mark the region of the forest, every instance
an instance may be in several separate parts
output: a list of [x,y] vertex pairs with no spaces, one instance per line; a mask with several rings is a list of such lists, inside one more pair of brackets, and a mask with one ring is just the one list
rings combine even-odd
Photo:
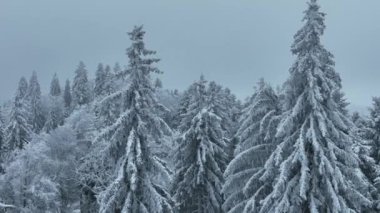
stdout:
[[349,103],[342,90],[342,80],[335,68],[334,55],[320,42],[325,30],[325,16],[317,0],[308,0],[301,28],[296,32],[290,51],[296,59],[290,68],[287,80],[280,86],[274,87],[262,78],[257,82],[251,96],[243,100],[238,99],[230,89],[202,75],[183,91],[166,89],[160,79],[160,75],[170,75],[159,70],[159,54],[145,46],[143,26],[136,26],[128,32],[129,46],[126,50],[126,62],[110,65],[99,63],[95,72],[95,79],[88,78],[89,71],[84,62],[80,62],[73,73],[73,79],[67,79],[63,85],[57,74],[52,77],[49,94],[42,94],[37,72],[32,72],[30,78],[21,77],[13,99],[2,104],[0,110],[0,212],[19,213],[96,213],[339,213],[380,212],[380,97],[374,97],[367,116],[347,109]]

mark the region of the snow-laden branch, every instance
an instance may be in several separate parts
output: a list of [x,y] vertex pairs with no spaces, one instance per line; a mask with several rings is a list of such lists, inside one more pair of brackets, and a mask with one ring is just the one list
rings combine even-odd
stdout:
[[16,206],[12,205],[5,204],[0,202],[0,209],[5,208],[16,208]]

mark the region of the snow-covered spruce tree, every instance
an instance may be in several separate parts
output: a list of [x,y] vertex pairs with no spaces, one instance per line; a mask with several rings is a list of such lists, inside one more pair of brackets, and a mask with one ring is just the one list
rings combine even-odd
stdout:
[[65,87],[63,97],[64,101],[64,105],[66,109],[70,109],[71,107],[72,102],[72,98],[70,82],[67,78],[65,85]]
[[233,112],[232,111],[235,107],[233,102],[231,103],[229,98],[222,86],[217,84],[213,81],[211,81],[208,86],[208,90],[207,92],[210,99],[211,108],[215,114],[219,116],[222,120],[221,124],[223,129],[227,133],[225,136],[229,137],[234,134],[232,116]]
[[0,107],[0,173],[1,175],[4,171],[2,166],[4,158],[3,160],[4,149],[3,151],[4,147],[4,121],[3,112],[1,106]]
[[378,165],[380,162],[380,98],[378,97],[374,97],[373,100],[373,104],[371,109],[370,110],[370,115],[368,124],[365,126],[368,126],[367,131],[367,138],[371,141],[372,151],[373,149],[372,155]]
[[77,70],[75,71],[75,75],[72,87],[72,91],[73,101],[74,106],[81,105],[83,105],[89,103],[91,99],[91,93],[87,75],[87,71],[85,67],[85,64],[81,61],[78,66]]
[[95,103],[95,110],[96,114],[103,122],[104,126],[108,126],[114,123],[120,115],[122,107],[122,101],[121,97],[123,93],[123,90],[118,90],[115,84],[115,74],[112,73],[110,66],[107,65],[104,72],[104,77],[102,85],[102,91],[98,94],[102,97]]
[[99,194],[99,213],[123,212],[134,213],[162,213],[173,212],[170,197],[163,186],[165,179],[171,179],[162,162],[155,156],[151,154],[150,146],[154,143],[162,143],[165,135],[171,134],[171,130],[161,118],[157,117],[154,111],[157,103],[154,96],[154,89],[150,79],[150,72],[161,72],[153,64],[160,60],[148,57],[156,52],[145,49],[143,40],[144,32],[141,26],[135,28],[129,34],[132,44],[127,50],[127,55],[129,59],[128,71],[129,75],[129,83],[127,89],[123,92],[122,97],[124,110],[122,114],[112,126],[106,129],[104,133],[100,135],[97,141],[104,140],[108,142],[108,147],[104,150],[106,158],[110,158],[114,160],[115,164],[115,173],[113,178],[104,191]]
[[0,105],[0,161],[1,159],[1,155],[4,142],[4,120],[2,108]]
[[97,69],[95,76],[95,83],[94,92],[96,97],[101,96],[104,91],[104,87],[105,81],[106,80],[104,68],[102,63],[99,63]]
[[380,196],[378,195],[380,191],[380,98],[374,96],[373,101],[373,105],[370,109],[370,116],[367,122],[362,118],[358,117],[355,123],[357,126],[359,132],[359,136],[363,138],[367,143],[366,149],[362,150],[366,153],[370,153],[366,155],[367,159],[364,163],[366,169],[365,172],[368,177],[372,180],[377,189],[377,195],[376,199],[380,201]]
[[228,156],[227,164],[232,158],[233,156],[233,151],[235,148],[236,143],[236,139],[234,136],[236,130],[236,126],[234,118],[234,115],[238,109],[237,103],[234,95],[230,93],[228,89],[221,86],[212,81],[209,83],[207,92],[210,100],[211,108],[215,114],[221,118],[221,125],[224,132],[224,138],[226,145],[226,149],[225,151]]
[[56,73],[55,73],[51,82],[50,87],[50,95],[53,96],[60,96],[61,94],[61,89],[58,77]]
[[196,82],[194,86],[195,90],[185,115],[183,115],[181,123],[181,133],[176,159],[176,173],[172,188],[174,198],[177,204],[177,208],[178,212],[188,213],[192,212],[205,213],[217,213],[222,212],[222,208],[223,198],[221,192],[223,181],[223,169],[225,165],[227,157],[225,153],[225,147],[224,132],[221,125],[222,119],[214,113],[212,108],[214,99],[210,99],[207,94],[206,81],[201,77],[200,81]]
[[115,78],[115,74],[111,72],[111,68],[108,64],[105,68],[105,78],[103,90],[103,95],[109,95],[116,91]]
[[238,121],[240,117],[242,107],[241,106],[241,102],[236,97],[230,90],[229,88],[225,88],[224,87],[223,92],[226,98],[226,104],[228,105],[229,109],[229,111],[232,123],[231,130],[228,132],[233,135],[235,134],[238,127]]
[[234,158],[228,166],[225,172],[226,183],[224,184],[223,189],[226,199],[223,205],[224,210],[229,213],[235,213],[244,212],[247,202],[250,205],[251,200],[255,199],[259,200],[265,196],[265,192],[260,192],[260,188],[263,184],[259,179],[266,161],[269,157],[276,146],[274,134],[275,135],[278,122],[280,118],[280,110],[278,97],[270,85],[261,80],[253,96],[243,110],[239,123],[240,124],[236,134],[238,140],[238,144],[236,148]]
[[28,90],[26,95],[26,99],[29,103],[30,107],[30,115],[29,122],[32,127],[33,132],[38,133],[41,131],[45,123],[46,118],[45,117],[43,113],[43,108],[41,98],[41,91],[36,72],[33,72],[33,73],[30,79],[29,84]]
[[28,122],[30,115],[29,110],[29,105],[25,98],[28,89],[28,85],[26,80],[23,76],[19,82],[17,91],[14,100],[9,122],[5,130],[5,135],[4,148],[6,152],[9,152],[16,149],[16,148],[21,149],[30,141],[30,136],[32,132],[32,128]]
[[[334,69],[333,55],[325,49],[320,40],[325,29],[324,20],[325,14],[319,11],[319,6],[316,0],[310,0],[304,17],[305,25],[296,33],[294,42],[292,46],[292,52],[297,58],[290,70],[290,77],[285,84],[285,110],[277,131],[276,136],[279,140],[279,144],[266,163],[264,172],[260,179],[263,184],[256,193],[268,190],[268,194],[262,201],[255,199],[251,201],[247,211],[251,212],[258,207],[260,213],[273,212],[337,212],[362,212],[373,204],[369,195],[370,184],[359,168],[360,161],[353,151],[353,146],[356,142],[354,137],[349,136],[349,119],[341,111],[338,103],[334,99],[333,94],[341,89],[341,79]],[[254,205],[260,202],[260,206]]]
[[69,117],[72,112],[73,108],[72,107],[72,98],[70,82],[67,78],[65,85],[63,96],[64,112],[64,116],[65,118]]
[[64,106],[63,99],[61,95],[61,90],[59,82],[59,80],[56,74],[55,74],[51,82],[50,88],[49,103],[49,110],[47,118],[44,129],[48,133],[52,130],[56,129],[58,126],[63,125],[64,119]]
[[184,91],[180,100],[178,108],[176,112],[175,111],[174,122],[173,120],[174,125],[173,125],[175,129],[179,129],[181,131],[184,131],[184,129],[180,129],[182,127],[180,126],[186,127],[188,126],[181,125],[182,120],[183,121],[188,109],[191,102],[191,99],[194,94],[196,84],[192,84]]

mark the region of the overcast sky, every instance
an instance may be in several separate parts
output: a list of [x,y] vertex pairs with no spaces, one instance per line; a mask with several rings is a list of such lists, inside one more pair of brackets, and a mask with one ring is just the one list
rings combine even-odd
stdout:
[[[6,100],[13,96],[18,81],[21,76],[29,77],[32,71],[36,70],[43,89],[46,92],[54,72],[58,73],[62,87],[66,78],[72,79],[74,71],[79,61],[83,59],[92,77],[97,63],[114,64],[117,60],[122,64],[126,64],[125,48],[130,45],[126,32],[131,30],[134,25],[144,24],[146,32],[147,47],[157,51],[161,61],[159,67],[165,72],[162,77],[165,87],[184,89],[203,73],[210,80],[215,80],[231,88],[241,99],[253,92],[253,86],[261,76],[274,85],[280,84],[288,77],[288,70],[294,60],[289,51],[295,32],[302,26],[301,22],[306,5],[303,0],[107,0],[0,0],[0,100]],[[327,28],[323,41],[326,47],[336,56],[336,69],[342,76],[344,90],[349,101],[358,106],[370,105],[372,96],[380,96],[380,23],[380,0],[321,0],[322,11],[327,13],[326,22]]]

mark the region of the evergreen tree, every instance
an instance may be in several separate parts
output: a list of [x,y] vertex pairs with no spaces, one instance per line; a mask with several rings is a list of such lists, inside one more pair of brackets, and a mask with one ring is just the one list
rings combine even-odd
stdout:
[[[380,208],[380,204],[379,202],[380,198],[379,194],[380,190],[380,98],[374,96],[373,101],[373,105],[370,109],[370,116],[367,122],[357,114],[357,118],[354,121],[358,129],[359,134],[358,135],[363,138],[365,142],[359,151],[359,155],[363,160],[363,169],[366,175],[372,182],[375,186],[378,191],[374,192],[376,201],[378,204],[378,211]],[[353,117],[355,118],[356,112]]]
[[296,33],[292,47],[292,53],[298,58],[290,70],[290,77],[285,84],[285,110],[276,134],[280,142],[265,164],[263,173],[260,179],[263,184],[256,193],[268,192],[267,196],[261,201],[255,198],[251,203],[247,212],[251,212],[258,207],[261,213],[270,212],[363,212],[372,205],[369,193],[370,184],[359,168],[361,162],[353,151],[353,146],[359,142],[349,134],[350,122],[339,106],[333,94],[341,89],[341,79],[334,69],[333,55],[324,48],[320,41],[325,28],[324,21],[325,14],[319,11],[319,6],[316,0],[310,0],[304,17],[305,25]]
[[28,122],[28,118],[30,117],[29,110],[29,105],[25,99],[28,89],[28,85],[26,80],[23,76],[19,82],[17,91],[14,100],[9,122],[5,130],[5,138],[4,147],[7,152],[11,151],[17,148],[21,149],[30,141],[31,131],[31,127]]
[[156,156],[151,155],[152,151],[150,147],[155,143],[162,143],[165,138],[164,136],[171,133],[170,129],[162,119],[156,116],[154,109],[157,104],[154,95],[154,89],[150,80],[150,72],[160,73],[158,69],[151,64],[158,62],[158,59],[148,57],[156,52],[145,49],[143,39],[145,33],[141,26],[135,28],[129,35],[133,45],[127,49],[127,55],[129,59],[129,64],[128,69],[130,81],[126,90],[122,94],[123,104],[124,111],[117,121],[102,134],[97,141],[106,140],[108,145],[106,149],[106,153],[105,158],[111,158],[118,163],[114,166],[115,170],[115,175],[107,187],[99,196],[100,213],[111,212],[150,213],[173,212],[172,208],[172,204],[163,184],[163,177],[169,178],[164,165]]
[[194,85],[195,93],[191,96],[191,100],[185,115],[182,116],[181,127],[182,132],[176,159],[176,173],[173,185],[173,194],[178,206],[178,212],[218,213],[222,211],[221,207],[223,202],[223,198],[221,193],[221,189],[223,182],[223,169],[225,166],[227,158],[225,151],[226,146],[224,138],[224,132],[221,125],[222,119],[214,112],[213,107],[215,99],[210,99],[207,94],[206,82],[202,76],[199,82]]
[[115,81],[115,77],[114,73],[111,72],[111,69],[109,65],[108,64],[105,68],[105,77],[103,91],[104,91],[103,94],[105,95],[109,95],[116,91]]
[[4,172],[2,163],[3,165],[4,151],[4,121],[3,114],[1,106],[0,107],[0,174],[2,174]]
[[64,106],[63,99],[61,95],[61,90],[58,78],[56,74],[55,74],[51,82],[50,88],[49,105],[49,110],[46,123],[45,124],[45,131],[49,133],[52,130],[56,129],[58,126],[63,125],[64,119]]
[[102,91],[99,95],[105,96],[99,100],[96,104],[96,109],[95,109],[97,116],[101,119],[104,126],[108,126],[114,123],[120,115],[120,114],[122,110],[122,92],[121,90],[117,90],[115,84],[115,76],[111,71],[110,67],[107,65],[104,72],[104,82]]
[[226,133],[225,135],[227,140],[230,141],[232,138],[236,130],[235,123],[236,122],[234,116],[239,111],[237,102],[236,97],[232,94],[228,88],[224,88],[220,85],[219,85],[212,81],[209,84],[208,90],[207,92],[210,99],[211,107],[214,112],[222,119],[222,128]]
[[45,117],[43,113],[43,111],[41,99],[41,91],[36,72],[33,72],[33,73],[30,79],[29,84],[28,90],[26,95],[26,99],[29,103],[30,107],[30,115],[31,115],[29,123],[31,124],[32,128],[32,129],[35,133],[39,133],[43,127],[45,123]]
[[212,81],[209,83],[207,92],[210,100],[211,105],[210,107],[216,115],[221,118],[221,123],[222,129],[224,133],[224,138],[226,145],[226,149],[225,151],[228,156],[228,163],[232,158],[235,147],[237,140],[234,136],[236,129],[236,124],[234,118],[235,113],[239,110],[237,105],[236,98],[230,93],[229,89],[225,88],[225,89],[221,86]]
[[179,105],[174,117],[175,121],[173,122],[174,124],[175,129],[177,129],[181,131],[185,131],[184,129],[180,129],[182,125],[182,127],[188,127],[180,124],[183,121],[188,109],[191,102],[191,99],[194,94],[196,84],[192,84],[188,89],[183,92],[181,100],[180,99]]
[[4,139],[4,120],[2,108],[0,105],[0,159],[1,161],[2,147],[3,149]]
[[241,117],[239,121],[240,126],[236,134],[239,142],[236,149],[234,158],[228,166],[225,172],[226,183],[222,189],[227,198],[223,206],[225,211],[231,213],[236,213],[243,212],[247,205],[246,213],[251,202],[254,202],[255,199],[262,198],[266,193],[260,192],[260,188],[263,184],[259,179],[260,175],[263,171],[265,163],[276,146],[275,139],[276,128],[280,117],[279,101],[276,94],[270,85],[261,80],[258,84],[257,90],[247,105],[242,111]]
[[70,82],[67,78],[65,85],[64,93],[63,95],[64,101],[64,105],[66,109],[70,109],[72,104],[72,100],[71,89]]
[[83,62],[81,61],[79,64],[77,69],[75,73],[75,77],[73,82],[72,91],[74,106],[81,105],[83,105],[89,103],[91,99],[91,96],[89,84],[87,76],[87,71]]
[[50,87],[50,95],[53,96],[60,96],[61,94],[61,89],[58,77],[56,73],[55,73],[51,82]]
[[371,109],[370,110],[370,115],[368,124],[365,126],[368,126],[368,131],[367,137],[371,142],[372,151],[372,155],[375,160],[377,164],[380,164],[380,98],[378,97],[374,97],[373,100],[373,105]]
[[104,85],[106,80],[106,76],[103,65],[102,63],[99,63],[98,66],[96,73],[95,81],[95,85],[94,92],[96,97],[100,96],[104,93],[104,89],[105,85]]

